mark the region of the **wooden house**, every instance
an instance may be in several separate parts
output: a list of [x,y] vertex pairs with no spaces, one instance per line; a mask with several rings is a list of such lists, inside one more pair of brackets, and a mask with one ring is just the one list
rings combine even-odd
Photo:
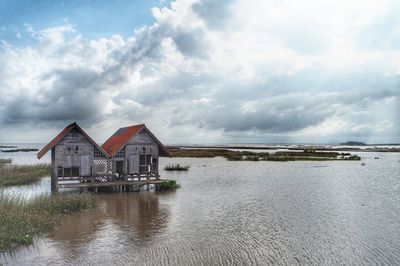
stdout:
[[47,152],[51,150],[51,162],[52,172],[51,185],[52,191],[57,191],[59,186],[68,187],[91,186],[104,186],[108,184],[113,185],[119,184],[126,185],[134,181],[140,181],[144,177],[146,180],[153,179],[159,180],[158,166],[159,160],[159,156],[172,156],[169,152],[144,124],[121,128],[114,133],[101,147],[92,139],[76,123],[72,123],[63,130],[37,154],[38,159],[42,158]]
[[115,166],[115,173],[119,176],[138,176],[143,175],[153,177],[158,177],[158,170],[159,156],[164,156],[171,157],[171,154],[151,132],[144,124],[141,124],[128,127],[120,128],[102,145],[102,149],[108,154]]

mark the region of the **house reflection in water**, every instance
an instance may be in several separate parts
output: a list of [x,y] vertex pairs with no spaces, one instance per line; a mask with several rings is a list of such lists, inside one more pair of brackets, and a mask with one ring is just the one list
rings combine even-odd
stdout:
[[125,244],[131,246],[141,246],[155,237],[166,227],[168,223],[169,211],[166,207],[160,208],[159,200],[156,194],[150,193],[127,193],[125,194],[105,194],[99,195],[98,202],[99,207],[95,210],[77,213],[63,217],[61,222],[47,237],[54,241],[56,246],[61,249],[71,252],[71,256],[77,255],[87,248],[95,248],[100,245],[104,246],[117,247]]

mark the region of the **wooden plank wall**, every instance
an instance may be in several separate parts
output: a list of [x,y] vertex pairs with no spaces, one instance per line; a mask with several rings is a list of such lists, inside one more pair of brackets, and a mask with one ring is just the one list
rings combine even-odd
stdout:
[[[66,168],[73,167],[81,167],[81,174],[84,174],[86,176],[90,175],[90,169],[93,164],[94,154],[94,145],[86,139],[87,138],[78,131],[79,130],[74,129],[65,136],[55,147],[55,160],[54,169],[56,173],[59,166]],[[81,158],[85,155],[84,159]],[[76,146],[78,148],[76,151]]]

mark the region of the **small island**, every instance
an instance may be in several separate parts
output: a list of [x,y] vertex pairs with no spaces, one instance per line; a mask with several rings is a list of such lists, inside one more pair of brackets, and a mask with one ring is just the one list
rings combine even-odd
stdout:
[[344,145],[359,146],[364,146],[368,145],[364,142],[356,141],[348,141],[346,142],[340,143],[340,145]]

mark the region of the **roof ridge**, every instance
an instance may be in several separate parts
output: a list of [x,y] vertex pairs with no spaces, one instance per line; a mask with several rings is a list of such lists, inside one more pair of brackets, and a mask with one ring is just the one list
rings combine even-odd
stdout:
[[103,150],[101,146],[96,143],[76,122],[73,122],[67,126],[60,132],[45,146],[37,153],[38,160],[42,157],[52,148],[73,129],[76,128],[82,134],[93,144],[107,155],[109,154]]

